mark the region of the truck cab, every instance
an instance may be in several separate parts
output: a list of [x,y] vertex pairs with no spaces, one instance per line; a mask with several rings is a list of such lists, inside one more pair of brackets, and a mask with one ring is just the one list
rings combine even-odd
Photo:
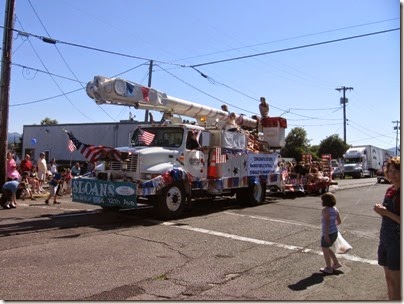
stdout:
[[129,146],[116,148],[124,156],[122,161],[113,160],[107,163],[104,170],[96,173],[103,175],[107,174],[107,179],[112,181],[119,180],[134,182],[139,182],[150,180],[170,170],[181,167],[191,174],[196,178],[206,178],[207,172],[207,164],[205,160],[207,157],[204,152],[204,147],[208,146],[210,139],[210,134],[198,126],[183,124],[176,125],[164,124],[159,125],[152,125],[142,126],[136,129],[132,134]]
[[357,149],[350,148],[343,156],[344,156],[344,176],[350,176],[353,178],[361,178],[365,176],[365,175],[369,175],[368,167],[367,156],[364,152],[365,152],[365,148]]

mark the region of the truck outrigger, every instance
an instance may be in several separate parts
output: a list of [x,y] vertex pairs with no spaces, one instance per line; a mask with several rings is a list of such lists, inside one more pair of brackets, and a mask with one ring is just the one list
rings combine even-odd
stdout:
[[[159,111],[164,114],[162,121],[143,124],[133,130],[128,147],[116,147],[121,159],[109,159],[105,156],[103,169],[96,171],[93,177],[79,178],[72,180],[73,201],[98,205],[105,209],[136,208],[139,201],[155,206],[159,218],[170,219],[180,217],[186,204],[197,198],[231,195],[236,195],[238,201],[254,205],[262,203],[265,199],[266,188],[280,180],[280,173],[278,169],[279,153],[274,152],[284,146],[287,123],[283,117],[247,117],[243,115],[232,116],[227,112],[192,102],[168,96],[164,93],[120,78],[108,78],[97,75],[86,87],[87,94],[98,104],[109,104],[134,107],[140,109]],[[195,119],[195,122],[183,122],[182,118],[173,115],[186,116]]]

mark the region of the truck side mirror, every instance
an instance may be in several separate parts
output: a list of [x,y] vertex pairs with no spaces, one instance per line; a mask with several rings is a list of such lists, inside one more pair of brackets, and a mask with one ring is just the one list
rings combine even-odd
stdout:
[[210,145],[210,138],[211,134],[210,133],[206,131],[202,131],[200,143],[202,147],[209,147]]

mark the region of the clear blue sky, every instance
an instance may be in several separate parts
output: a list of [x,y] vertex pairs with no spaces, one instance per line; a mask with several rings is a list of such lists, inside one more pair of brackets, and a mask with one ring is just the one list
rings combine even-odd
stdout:
[[[162,1],[117,0],[113,1],[97,0],[74,1],[60,0],[16,0],[14,29],[26,32],[28,36],[14,34],[13,47],[8,131],[22,133],[24,125],[38,124],[46,117],[65,123],[110,122],[128,118],[131,111],[139,121],[144,119],[144,111],[109,105],[98,106],[85,93],[85,86],[95,75],[118,76],[146,85],[148,80],[148,59],[156,60],[151,82],[153,87],[172,96],[216,107],[225,102],[229,104],[230,111],[251,115],[258,112],[259,96],[265,96],[271,105],[270,116],[284,116],[288,121],[287,134],[293,127],[301,127],[306,130],[310,144],[314,145],[332,134],[337,134],[343,139],[343,112],[340,100],[342,93],[334,89],[344,86],[355,88],[347,93],[347,143],[353,145],[369,144],[384,148],[396,147],[395,121],[400,120],[400,31],[396,31],[249,58],[199,66],[198,70],[209,76],[207,80],[189,66],[238,57],[281,50],[400,28],[400,2],[396,0],[287,0],[252,0],[246,1],[214,0],[194,1],[182,0]],[[60,42],[55,45],[45,43],[35,36],[52,37]],[[88,47],[129,55],[140,59],[110,54],[88,49]],[[4,0],[1,5],[1,25],[4,25]],[[162,117],[156,111],[155,118]]]

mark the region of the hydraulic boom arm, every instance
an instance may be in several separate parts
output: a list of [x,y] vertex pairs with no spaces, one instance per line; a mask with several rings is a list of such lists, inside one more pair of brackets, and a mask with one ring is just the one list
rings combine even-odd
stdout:
[[[203,116],[207,119],[216,119],[220,121],[226,120],[230,114],[224,111],[192,102],[169,96],[164,93],[151,88],[147,87],[119,78],[108,78],[101,76],[95,76],[93,81],[89,82],[86,87],[86,91],[89,97],[95,100],[96,104],[110,104],[128,106],[132,106],[138,109],[143,109],[154,110],[166,113],[188,116],[200,120]],[[241,126],[252,128],[257,128],[257,120],[242,115],[236,116],[237,123]]]

